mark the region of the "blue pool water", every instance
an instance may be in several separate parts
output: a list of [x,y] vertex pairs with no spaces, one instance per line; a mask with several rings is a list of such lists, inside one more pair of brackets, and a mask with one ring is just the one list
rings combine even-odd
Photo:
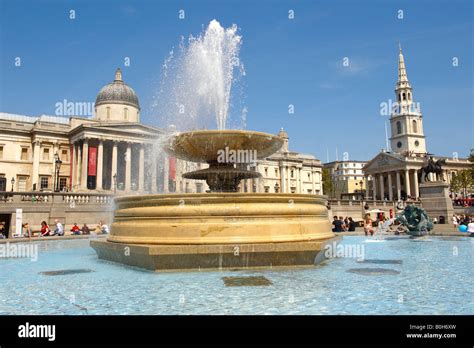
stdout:
[[[426,239],[401,239],[373,241],[366,237],[343,237],[342,245],[363,245],[366,262],[359,262],[353,258],[333,258],[316,267],[243,271],[214,271],[167,273],[157,273],[133,268],[98,259],[88,240],[49,241],[38,243],[39,257],[35,263],[28,259],[8,258],[0,259],[0,314],[259,314],[474,314],[474,293],[473,268],[474,238],[462,237],[430,237]],[[225,286],[222,277],[242,277],[263,275],[272,285],[262,286]],[[40,272],[71,270],[66,275],[48,275]],[[79,274],[72,270],[83,270]]]

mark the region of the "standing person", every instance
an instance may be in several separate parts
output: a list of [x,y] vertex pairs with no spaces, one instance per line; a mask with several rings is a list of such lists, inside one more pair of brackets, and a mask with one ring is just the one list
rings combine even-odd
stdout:
[[41,224],[40,236],[42,237],[50,235],[51,231],[46,221],[42,221]]
[[374,233],[374,229],[372,225],[372,221],[369,213],[365,215],[364,224],[364,231],[366,236],[367,236],[369,232],[372,237]]
[[53,233],[53,235],[63,236],[64,234],[64,230],[63,225],[58,221],[60,220],[55,219],[55,229]]
[[71,231],[73,235],[80,235],[81,230],[80,229],[78,225],[76,224],[78,223],[74,223],[74,225],[72,227],[70,231]]
[[458,219],[456,215],[453,215],[452,220],[454,230],[457,231],[458,225]]
[[88,235],[90,234],[90,230],[88,226],[86,225],[88,224],[84,224],[81,230],[83,235]]
[[468,231],[467,231],[470,235],[470,237],[474,237],[474,219],[471,217],[470,221],[468,225]]

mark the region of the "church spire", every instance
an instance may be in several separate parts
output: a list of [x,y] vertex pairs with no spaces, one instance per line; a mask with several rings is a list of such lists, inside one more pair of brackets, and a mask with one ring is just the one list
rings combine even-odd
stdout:
[[409,82],[408,81],[405,64],[403,55],[400,43],[399,44],[399,53],[398,72],[398,83],[407,82]]

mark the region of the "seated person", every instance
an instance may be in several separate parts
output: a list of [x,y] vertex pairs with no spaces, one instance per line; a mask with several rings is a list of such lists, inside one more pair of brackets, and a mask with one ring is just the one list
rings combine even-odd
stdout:
[[74,223],[74,224],[70,230],[71,231],[73,235],[79,235],[81,234],[81,230],[77,224],[78,223]]
[[349,220],[348,225],[348,231],[350,232],[354,232],[356,228],[356,224],[353,220],[352,217],[349,217],[348,220]]
[[41,228],[40,232],[42,237],[50,235],[51,231],[46,221],[42,221],[41,224]]
[[88,226],[86,225],[88,224],[84,224],[81,230],[83,235],[88,235],[90,234],[90,230]]
[[343,221],[341,220],[336,216],[335,217],[334,215],[332,225],[335,227],[331,230],[334,232],[343,232],[344,230],[343,225]]

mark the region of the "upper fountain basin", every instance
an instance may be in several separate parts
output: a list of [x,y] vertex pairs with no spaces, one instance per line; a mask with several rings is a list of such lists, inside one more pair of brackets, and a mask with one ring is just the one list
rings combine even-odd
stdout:
[[243,130],[199,130],[179,133],[173,136],[166,147],[167,152],[181,159],[196,162],[216,162],[221,151],[239,150],[244,150],[255,151],[256,159],[262,159],[271,155],[280,149],[283,144],[283,139],[275,135],[260,132]]

